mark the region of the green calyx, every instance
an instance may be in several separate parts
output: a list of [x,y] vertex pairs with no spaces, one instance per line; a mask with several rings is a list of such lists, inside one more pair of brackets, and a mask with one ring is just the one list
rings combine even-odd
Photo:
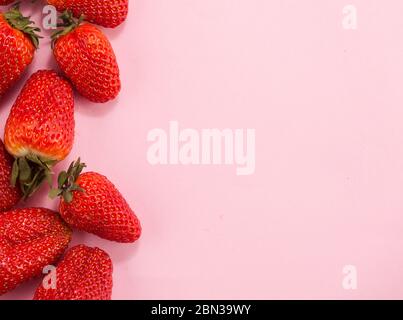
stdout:
[[15,187],[15,186],[19,186],[23,194],[23,198],[26,199],[36,192],[45,180],[51,185],[52,181],[52,173],[51,169],[57,162],[57,161],[49,159],[32,154],[29,154],[23,157],[16,158],[13,164],[11,179],[11,185]]
[[85,18],[82,14],[79,19],[75,19],[73,16],[72,12],[69,10],[65,10],[58,18],[62,21],[57,24],[57,28],[62,28],[53,33],[51,37],[52,41],[52,48],[53,48],[56,41],[61,37],[66,35],[71,32],[76,28],[81,25]]
[[72,162],[69,167],[67,171],[63,171],[59,174],[58,179],[58,188],[52,188],[48,195],[52,199],[62,196],[67,203],[71,203],[73,199],[73,191],[85,192],[85,190],[80,187],[76,182],[82,171],[86,167],[86,163],[81,163],[80,158],[75,162]]
[[21,31],[27,35],[31,40],[36,49],[39,47],[39,39],[43,37],[36,34],[42,30],[35,26],[34,22],[30,20],[30,17],[23,16],[19,8],[19,4],[17,4],[8,11],[3,14],[8,23],[14,28]]

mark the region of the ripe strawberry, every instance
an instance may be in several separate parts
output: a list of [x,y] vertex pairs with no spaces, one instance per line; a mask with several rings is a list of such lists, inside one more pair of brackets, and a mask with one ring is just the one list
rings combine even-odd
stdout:
[[91,24],[81,24],[81,19],[77,22],[72,18],[71,13],[65,12],[61,17],[64,23],[65,28],[56,32],[53,36],[54,41],[53,46],[53,53],[60,68],[71,81],[80,94],[93,102],[104,103],[117,97],[121,88],[119,69],[113,49],[109,41],[101,31]]
[[55,288],[45,288],[42,283],[37,289],[34,296],[34,300],[111,300],[113,282],[112,275],[113,267],[112,262],[108,254],[99,248],[91,248],[84,245],[80,245],[70,249],[56,268],[56,274],[57,280]]
[[4,147],[3,140],[2,142],[0,138],[0,212],[8,210],[15,206],[21,198],[21,193],[19,189],[15,187],[11,186],[11,182],[10,182],[13,163],[13,158],[9,155]]
[[39,208],[30,208],[11,211],[0,214],[0,295],[12,290],[22,283],[41,274],[44,267],[55,263],[63,253],[67,247],[71,239],[72,230],[65,224],[57,213],[47,209]]
[[57,10],[62,12],[69,9],[75,17],[78,18],[82,15],[84,15],[87,21],[109,28],[115,28],[126,20],[128,12],[129,0],[47,0],[48,4],[55,6]]
[[58,189],[51,190],[50,197],[54,198],[62,195],[60,203],[60,212],[65,221],[73,227],[97,235],[102,238],[123,243],[131,243],[136,241],[141,235],[141,226],[137,217],[121,194],[116,188],[105,176],[92,172],[81,174],[85,164],[80,163],[80,158],[76,163],[72,163],[68,170],[60,173],[58,181]]
[[[7,90],[19,79],[23,72],[32,61],[34,56],[35,51],[39,43],[39,36],[35,33],[41,29],[32,26],[33,22],[29,20],[29,18],[22,16],[17,5],[7,12],[3,13],[0,12],[0,94],[0,98],[4,95]],[[9,1],[3,1],[3,5],[9,3]]]
[[42,70],[33,74],[24,87],[12,108],[6,124],[4,142],[8,152],[16,158],[13,166],[12,185],[19,184],[25,199],[37,190],[44,180],[49,179],[51,175],[51,169],[54,164],[66,158],[73,146],[75,122],[74,118],[74,107],[73,92],[69,83],[60,77],[53,71]]
[[0,140],[0,212],[5,211],[10,209],[18,203],[21,198],[21,194],[19,189],[11,186],[10,180],[11,178],[13,160],[11,156],[7,152],[1,139]]

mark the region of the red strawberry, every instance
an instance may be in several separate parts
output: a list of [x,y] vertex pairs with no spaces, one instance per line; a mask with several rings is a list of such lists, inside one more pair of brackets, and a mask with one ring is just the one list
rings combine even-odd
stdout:
[[4,142],[7,149],[16,159],[13,168],[13,175],[12,184],[14,185],[18,182],[23,192],[25,198],[34,193],[45,179],[50,178],[52,165],[66,158],[73,146],[75,122],[74,118],[74,107],[73,92],[69,83],[60,77],[53,71],[37,71],[27,82],[12,108],[6,124]]
[[18,188],[12,187],[10,181],[11,177],[13,160],[11,156],[7,152],[1,139],[0,140],[0,212],[5,211],[10,209],[18,203],[21,198],[21,194]]
[[92,172],[81,174],[85,164],[80,163],[80,158],[76,163],[72,163],[67,172],[64,171],[60,173],[58,181],[59,185],[59,189],[53,189],[50,194],[51,198],[62,195],[60,203],[60,212],[65,221],[73,227],[97,235],[102,238],[123,243],[131,243],[136,241],[141,235],[141,226],[137,217],[121,194],[116,188],[105,176]]
[[87,21],[109,28],[113,28],[121,24],[126,20],[128,12],[129,0],[47,0],[48,4],[55,6],[58,11],[70,10],[77,19],[82,15],[84,15]]
[[[39,42],[39,38],[36,33],[39,29],[32,26],[33,22],[29,20],[29,18],[22,16],[17,5],[7,12],[3,13],[0,12],[0,94],[0,98],[4,95],[7,90],[19,79],[23,72],[32,61],[34,56],[35,50],[38,46]],[[3,5],[11,2],[9,1],[3,1]]]
[[45,288],[42,284],[38,287],[34,296],[34,300],[111,300],[113,282],[112,275],[113,267],[112,262],[108,254],[99,248],[91,248],[84,245],[80,245],[70,249],[66,254],[62,261],[58,265],[56,269],[56,274],[57,280],[55,289],[51,288]]
[[81,20],[75,22],[70,13],[67,12],[60,17],[64,22],[65,28],[57,32],[53,35],[54,43],[53,53],[60,68],[71,81],[80,94],[93,102],[104,103],[117,97],[121,88],[119,69],[113,49],[107,37],[97,28],[90,24],[81,24]]
[[47,209],[39,208],[33,208],[29,209],[21,209],[7,212],[0,214],[0,295],[12,290],[22,283],[41,274],[44,267],[55,263],[64,252],[70,242],[72,233],[69,227],[65,224],[57,213]]

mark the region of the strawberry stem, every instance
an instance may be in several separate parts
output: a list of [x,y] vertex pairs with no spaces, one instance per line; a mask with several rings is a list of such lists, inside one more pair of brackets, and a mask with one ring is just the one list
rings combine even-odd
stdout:
[[73,17],[73,13],[69,10],[65,10],[58,18],[62,21],[57,24],[57,27],[61,29],[54,32],[51,37],[52,41],[52,47],[53,49],[54,45],[58,38],[59,38],[66,35],[71,32],[76,28],[81,25],[85,18],[86,17],[82,14],[78,20]]
[[70,204],[73,199],[73,191],[85,192],[85,190],[80,187],[76,182],[81,173],[86,166],[86,164],[81,162],[79,157],[78,160],[71,163],[67,171],[63,171],[59,174],[58,179],[58,188],[52,188],[48,195],[52,199],[62,196],[65,201]]
[[39,46],[39,38],[43,38],[36,33],[41,31],[41,29],[35,26],[34,22],[30,20],[30,17],[23,16],[19,8],[19,3],[17,3],[8,11],[3,14],[8,23],[14,28],[21,31],[27,35],[31,40],[37,50]]
[[32,154],[29,154],[23,157],[16,158],[13,164],[11,179],[11,185],[15,187],[18,184],[23,194],[23,199],[25,200],[34,194],[39,188],[46,179],[50,185],[51,183],[52,172],[51,170],[53,166],[57,161],[49,159]]

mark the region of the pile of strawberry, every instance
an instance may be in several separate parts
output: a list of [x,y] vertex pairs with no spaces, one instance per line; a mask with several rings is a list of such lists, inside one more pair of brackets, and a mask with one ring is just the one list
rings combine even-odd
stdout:
[[[52,47],[54,56],[61,71],[61,75],[52,70],[39,70],[29,78],[11,109],[5,128],[4,141],[0,140],[0,295],[12,290],[22,283],[40,275],[51,265],[56,265],[56,283],[46,287],[43,282],[36,291],[33,299],[44,300],[73,300],[111,299],[112,289],[112,262],[108,254],[100,249],[79,245],[65,252],[72,237],[72,228],[92,233],[105,239],[122,243],[133,243],[141,236],[141,226],[139,220],[117,188],[103,175],[93,172],[82,173],[85,166],[79,159],[59,174],[57,187],[52,187],[48,195],[53,199],[60,197],[59,213],[43,208],[12,209],[21,201],[33,195],[43,183],[47,182],[52,186],[52,167],[69,155],[73,147],[75,126],[73,87],[81,95],[93,102],[104,103],[117,97],[121,86],[118,66],[112,46],[102,31],[89,22],[113,29],[126,19],[128,11],[128,0],[46,0],[49,4],[54,5],[61,14],[58,28],[53,35]],[[0,13],[0,99],[16,82],[32,60],[39,44],[38,27],[20,12],[16,5]],[[14,0],[0,0],[0,5],[10,5]]]

